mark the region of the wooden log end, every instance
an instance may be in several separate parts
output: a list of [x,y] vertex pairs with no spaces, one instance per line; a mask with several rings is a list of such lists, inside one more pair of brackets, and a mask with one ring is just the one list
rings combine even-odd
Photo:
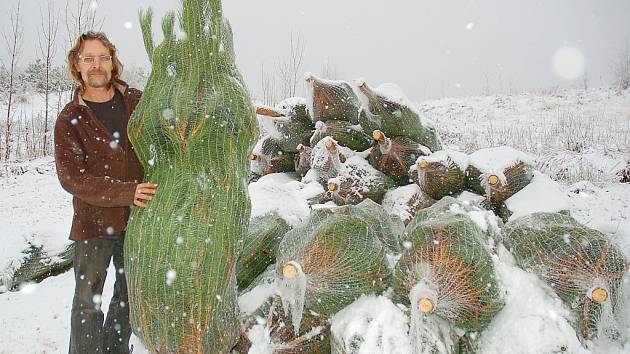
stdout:
[[382,131],[378,130],[374,130],[373,133],[373,138],[378,142],[382,142],[385,140],[385,136]]
[[495,175],[490,175],[488,179],[488,183],[493,186],[496,186],[499,182],[499,177]]
[[298,144],[296,148],[297,152],[302,153],[305,151],[305,146],[302,144]]
[[423,169],[428,167],[429,165],[429,163],[425,160],[423,160],[418,163],[417,164],[418,168],[419,168]]
[[338,187],[337,183],[333,182],[328,182],[327,187],[328,191],[334,192]]
[[592,291],[591,298],[596,303],[600,304],[604,302],[608,299],[609,295],[607,290],[603,288],[599,287],[597,287]]
[[327,140],[325,143],[325,147],[330,151],[332,151],[336,149],[336,145],[335,142],[331,140]]
[[298,274],[298,270],[296,266],[292,263],[288,263],[283,266],[282,271],[283,277],[286,279],[294,279],[297,275]]
[[258,159],[258,155],[254,154],[251,154],[249,158],[250,158],[251,161],[254,161]]
[[419,300],[418,306],[419,310],[424,313],[431,313],[433,312],[435,307],[432,300],[431,300],[427,298],[423,298]]

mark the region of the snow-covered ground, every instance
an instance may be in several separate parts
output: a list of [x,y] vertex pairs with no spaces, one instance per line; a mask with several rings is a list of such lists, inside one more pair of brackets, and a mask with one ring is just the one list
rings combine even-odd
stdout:
[[[533,95],[475,97],[424,102],[418,106],[437,125],[446,147],[470,153],[480,148],[505,144],[536,156],[539,169],[561,183],[553,193],[541,193],[547,184],[544,180],[526,196],[522,196],[514,208],[523,213],[534,206],[556,203],[560,194],[564,199],[563,205],[579,222],[606,233],[630,259],[630,185],[615,182],[614,175],[630,156],[630,92],[617,93],[608,89],[595,89],[587,91],[574,90]],[[624,279],[624,303],[618,314],[622,339],[614,343],[603,341],[580,343],[571,324],[571,313],[549,286],[534,275],[518,268],[509,252],[499,246],[493,256],[500,285],[505,294],[505,306],[479,340],[481,353],[630,353],[630,275]],[[59,250],[66,246],[72,212],[69,195],[57,184],[52,158],[0,164],[0,240],[0,272],[18,264],[21,252],[29,243],[43,246],[47,250]],[[34,284],[24,284],[17,292],[0,292],[0,353],[67,353],[71,305],[74,283],[71,271]],[[409,309],[382,296],[366,296],[335,316],[332,323],[333,331],[344,339],[357,335],[368,337],[358,353],[403,353],[411,348],[408,335]],[[277,174],[264,177],[250,185],[253,215],[258,215],[275,209],[293,226],[302,224],[310,214],[307,200],[322,191],[318,184],[298,182],[292,175]],[[107,309],[114,279],[111,275],[106,283],[102,309]],[[131,337],[136,353],[147,352],[137,338]]]

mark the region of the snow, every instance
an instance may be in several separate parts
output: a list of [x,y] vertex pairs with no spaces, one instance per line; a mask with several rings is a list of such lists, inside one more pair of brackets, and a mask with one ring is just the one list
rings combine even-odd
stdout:
[[[427,161],[428,163],[437,162],[441,163],[448,167],[449,164],[449,160],[456,164],[460,170],[464,171],[468,168],[469,160],[469,156],[466,154],[458,151],[450,150],[442,150],[433,153],[427,156],[419,156],[416,162],[419,163],[422,161]],[[414,166],[411,167],[414,168]]]
[[408,185],[389,190],[384,195],[382,203],[383,208],[389,213],[397,216],[404,221],[410,221],[413,216],[409,211],[409,205],[406,203],[411,200],[415,196],[420,196],[424,193],[417,184],[413,183]]
[[502,171],[509,167],[513,166],[519,162],[523,162],[530,165],[534,165],[534,160],[532,156],[508,146],[499,146],[497,147],[484,149],[475,152],[469,156],[469,163],[483,173],[494,173],[497,171]]
[[533,180],[524,188],[505,201],[507,208],[513,213],[508,220],[512,220],[522,216],[537,212],[554,212],[567,211],[569,208],[569,200],[557,182],[552,180],[547,176],[535,170]]
[[293,227],[299,226],[307,220],[310,214],[308,199],[312,198],[324,193],[323,187],[318,183],[314,181],[307,183],[300,182],[296,180],[296,176],[285,173],[276,173],[263,176],[258,181],[254,182],[249,185],[249,191],[252,202],[252,208],[251,213],[252,217],[262,215],[271,211],[276,211],[287,223]]
[[[408,353],[412,352],[408,334],[408,316],[403,309],[393,304],[391,300],[383,296],[370,295],[361,297],[353,303],[337,313],[332,319],[331,331],[337,347],[346,349],[343,353],[368,354],[374,353],[393,354]],[[354,347],[353,351],[346,350]]]
[[[630,91],[616,94],[611,89],[594,89],[587,92],[575,90],[511,96],[504,95],[430,101],[418,105],[423,114],[434,120],[447,149],[470,153],[480,148],[509,144],[535,158],[530,161],[553,179],[536,172],[531,185],[507,200],[515,216],[545,209],[568,209],[571,215],[585,225],[605,233],[630,259],[630,185],[613,182],[612,176],[622,165],[630,152],[627,120],[630,116]],[[479,338],[480,352],[490,354],[506,352],[528,354],[560,352],[594,354],[605,353],[618,354],[630,352],[630,323],[622,323],[620,329],[623,336],[616,344],[600,340],[580,343],[571,325],[572,315],[568,308],[545,282],[516,266],[511,255],[500,243],[492,254],[506,305]],[[67,244],[72,214],[71,197],[59,186],[51,158],[0,164],[0,233],[3,243],[0,249],[0,273],[20,261],[22,250],[31,242],[43,246],[45,250],[62,250]],[[73,272],[69,271],[36,284],[24,284],[19,291],[0,293],[0,353],[58,353],[67,351],[71,307],[74,285]],[[360,353],[411,353],[411,341],[408,335],[411,315],[407,307],[394,302],[386,296],[363,296],[336,315],[331,322],[334,335],[346,344],[359,337],[365,340],[360,346]],[[249,185],[253,216],[276,210],[292,227],[303,225],[311,211],[308,200],[325,192],[315,178],[298,180],[294,174],[270,174]],[[484,197],[465,192],[457,198],[472,208],[464,210],[479,225],[491,231],[501,226],[474,208]],[[275,285],[268,283],[241,296],[239,302],[242,312],[251,312],[275,291]],[[401,215],[404,209],[397,201],[414,192],[414,184],[391,192],[390,213]],[[623,303],[617,315],[622,319],[630,319],[630,275],[626,274],[623,283]],[[489,167],[505,166],[515,155],[506,154],[501,158],[485,156],[474,162]],[[111,297],[115,269],[110,266],[102,300],[102,308],[107,309]],[[262,345],[270,341],[262,322],[248,334]],[[135,354],[148,353],[137,337],[131,336]],[[583,139],[579,133],[588,128],[592,134]]]

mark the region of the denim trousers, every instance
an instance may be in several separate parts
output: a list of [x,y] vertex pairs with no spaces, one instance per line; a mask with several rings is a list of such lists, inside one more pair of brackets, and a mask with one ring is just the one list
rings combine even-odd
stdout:
[[[69,349],[69,354],[106,353],[129,353],[129,340],[131,333],[129,318],[128,296],[123,257],[124,241],[124,232],[110,236],[75,242],[74,272],[75,276],[75,290],[71,313],[71,329]],[[108,309],[106,319],[101,307],[101,298],[109,264],[112,259],[116,270],[113,295]]]

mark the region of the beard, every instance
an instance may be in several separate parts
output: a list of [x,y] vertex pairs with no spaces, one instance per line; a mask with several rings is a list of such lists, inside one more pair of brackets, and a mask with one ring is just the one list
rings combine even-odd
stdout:
[[104,87],[109,85],[111,80],[111,73],[103,70],[96,70],[88,72],[86,83],[89,86],[93,88],[99,88]]

